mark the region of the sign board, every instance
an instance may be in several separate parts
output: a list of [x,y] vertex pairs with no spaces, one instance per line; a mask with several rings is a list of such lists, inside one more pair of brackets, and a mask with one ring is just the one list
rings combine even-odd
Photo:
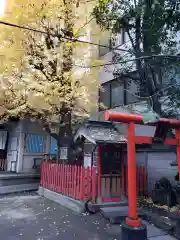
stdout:
[[68,148],[66,147],[61,147],[60,150],[60,159],[67,160],[68,154]]
[[92,159],[91,154],[85,154],[84,157],[84,166],[85,168],[90,167],[91,167]]

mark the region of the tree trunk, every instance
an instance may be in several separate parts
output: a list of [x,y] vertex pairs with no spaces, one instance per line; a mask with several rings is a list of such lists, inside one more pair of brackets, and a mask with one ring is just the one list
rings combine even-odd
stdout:
[[[63,121],[61,121],[64,125],[59,128],[58,145],[58,150],[59,156],[58,154],[58,159],[60,159],[60,150],[61,146],[68,147],[68,159],[70,155],[69,150],[70,152],[72,137],[71,116],[71,109],[66,108],[66,106],[64,106],[64,112],[62,113],[63,117],[60,119]],[[71,76],[67,77],[67,72],[71,72],[73,60],[72,59],[73,52],[72,43],[69,41],[63,43],[63,56],[62,71],[64,75],[61,80],[61,82],[62,86],[65,80],[66,82],[66,86],[68,81],[69,81],[69,91],[71,91]],[[63,31],[65,35],[69,37],[73,37],[74,18],[73,9],[73,4],[72,0],[64,0],[65,9],[64,12],[64,29]],[[66,93],[63,94],[66,95]]]

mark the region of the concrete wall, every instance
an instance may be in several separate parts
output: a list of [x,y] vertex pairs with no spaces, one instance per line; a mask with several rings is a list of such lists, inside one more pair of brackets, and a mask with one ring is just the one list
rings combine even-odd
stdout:
[[[160,151],[151,151],[146,150],[142,151],[137,151],[136,154],[136,159],[137,165],[139,165],[143,166],[147,168],[148,180],[148,192],[150,196],[151,196],[153,188],[154,188],[156,181],[160,180],[160,178],[164,177],[170,180],[171,184],[173,185],[176,183],[174,179],[175,176],[177,172],[177,167],[173,167],[169,165],[171,162],[176,159],[176,155],[174,152]],[[127,152],[125,155],[125,160],[127,163]]]
[[176,160],[176,154],[172,152],[150,152],[152,153],[148,153],[148,163],[147,167],[148,173],[148,189],[150,193],[154,187],[156,180],[157,182],[160,178],[164,177],[170,180],[171,184],[175,185],[174,184],[176,183],[174,179],[175,176],[177,172],[177,167],[174,167],[170,166],[170,163],[174,160]]

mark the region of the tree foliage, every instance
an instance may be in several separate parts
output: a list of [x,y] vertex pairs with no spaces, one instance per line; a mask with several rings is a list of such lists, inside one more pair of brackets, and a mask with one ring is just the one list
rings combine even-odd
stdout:
[[140,87],[145,96],[152,96],[150,104],[156,112],[163,114],[162,111],[160,100],[163,94],[162,88],[169,83],[172,76],[168,75],[172,67],[176,66],[176,70],[179,63],[179,59],[163,57],[142,58],[146,56],[165,54],[177,54],[179,51],[179,38],[176,36],[179,34],[180,24],[180,14],[176,9],[176,1],[160,0],[136,0],[132,1],[122,0],[118,1],[110,0],[99,0],[97,5],[94,9],[93,13],[97,22],[103,30],[112,30],[114,40],[120,34],[123,28],[128,37],[128,40],[124,46],[128,53],[124,54],[119,50],[114,51],[114,57],[113,61],[121,61],[141,57],[141,59],[134,62],[130,62],[125,64],[121,64],[115,71],[116,77],[125,73],[130,73],[133,69],[137,71],[137,76],[135,77],[130,76],[132,81],[136,82]]
[[[2,121],[7,121],[10,117],[21,118],[25,118],[39,120],[44,124],[45,129],[51,133],[56,138],[58,138],[59,133],[63,131],[63,127],[67,125],[70,130],[73,124],[88,117],[91,111],[96,108],[97,100],[97,92],[98,84],[96,71],[89,71],[85,68],[75,66],[77,61],[84,65],[92,61],[96,54],[97,50],[92,46],[90,47],[82,43],[78,43],[74,41],[69,41],[61,36],[81,38],[86,39],[92,30],[91,26],[89,23],[90,16],[89,12],[91,8],[87,8],[86,3],[81,3],[78,1],[65,0],[63,1],[45,1],[42,3],[23,5],[21,0],[18,6],[20,8],[17,12],[13,10],[13,15],[6,19],[20,19],[16,23],[44,31],[47,34],[41,34],[31,31],[25,31],[11,28],[10,38],[15,38],[11,45],[11,51],[14,52],[20,45],[22,50],[19,55],[14,55],[16,59],[12,59],[10,67],[11,73],[8,71],[4,71],[0,80],[0,117]],[[58,122],[59,126],[58,132],[53,132],[52,126]],[[5,29],[1,37],[9,35],[9,30]],[[3,50],[6,52],[6,45]],[[10,64],[7,60],[6,65]]]

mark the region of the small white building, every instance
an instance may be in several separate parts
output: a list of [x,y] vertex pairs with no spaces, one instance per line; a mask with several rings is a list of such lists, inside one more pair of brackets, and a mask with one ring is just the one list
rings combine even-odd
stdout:
[[32,122],[28,120],[22,120],[18,121],[8,122],[0,128],[0,173],[7,172],[26,173],[30,173],[35,171],[35,170],[40,164],[45,154],[56,154],[57,144],[56,140],[44,131],[42,126],[36,122]]

